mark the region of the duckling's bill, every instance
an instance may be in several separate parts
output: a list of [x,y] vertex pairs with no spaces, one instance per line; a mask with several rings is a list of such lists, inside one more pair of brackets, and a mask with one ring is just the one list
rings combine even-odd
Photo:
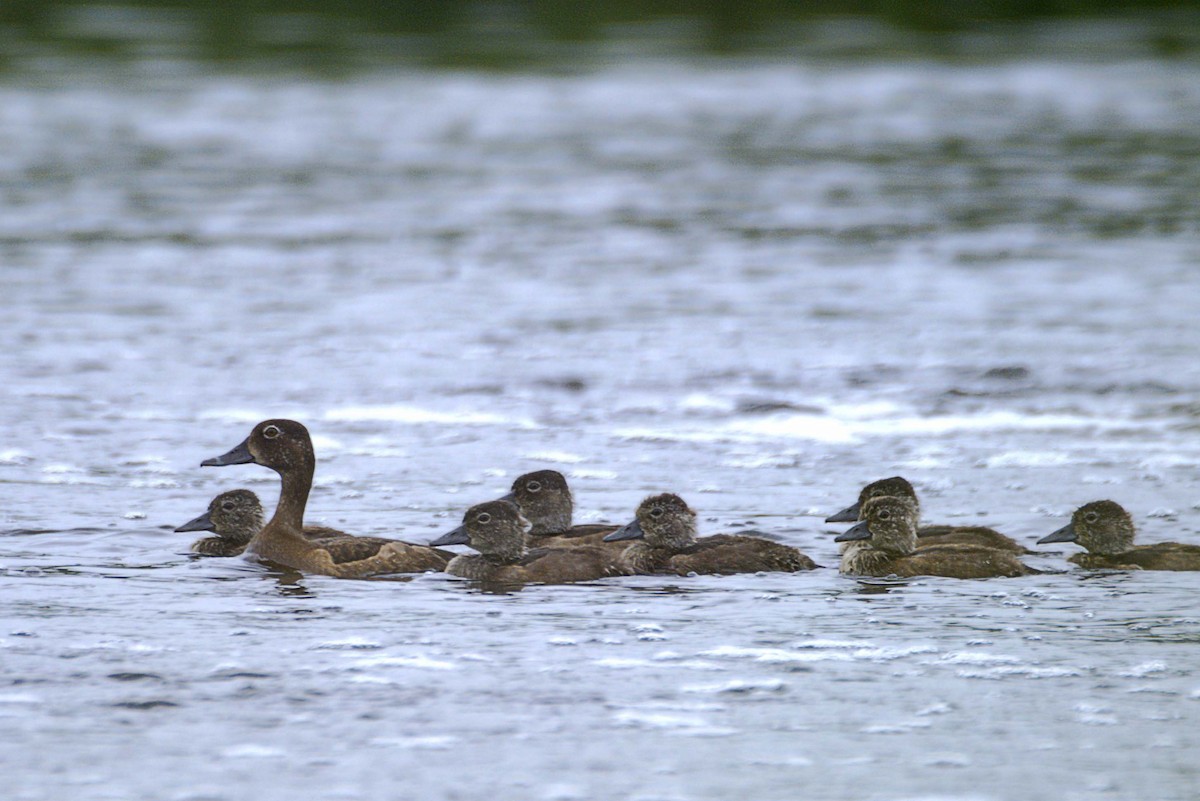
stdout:
[[645,534],[639,522],[635,520],[613,532],[607,535],[603,539],[604,542],[613,542],[617,541],[644,538]]
[[871,535],[867,521],[863,520],[834,539],[834,542],[843,542],[869,539]]

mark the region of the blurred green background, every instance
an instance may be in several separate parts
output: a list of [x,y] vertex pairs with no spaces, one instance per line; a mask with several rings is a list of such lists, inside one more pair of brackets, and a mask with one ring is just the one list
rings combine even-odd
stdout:
[[[1133,51],[1156,57],[1191,57],[1200,51],[1200,0],[814,0],[805,3],[780,0],[634,0],[463,2],[452,0],[292,0],[135,0],[113,4],[80,0],[1,0],[0,5],[0,69],[16,67],[49,55],[102,59],[164,59],[324,70],[411,64],[509,69],[533,65],[582,66],[592,62],[643,56],[730,55],[891,57],[910,54],[966,58],[1013,54],[1013,50],[1054,53],[1061,48],[1097,58]],[[1091,33],[1061,39],[1055,33],[1066,21]]]

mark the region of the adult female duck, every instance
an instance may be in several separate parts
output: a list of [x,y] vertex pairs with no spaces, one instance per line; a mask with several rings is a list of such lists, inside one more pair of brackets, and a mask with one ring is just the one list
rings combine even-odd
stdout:
[[249,542],[245,552],[298,571],[344,578],[361,578],[392,573],[442,571],[453,554],[433,548],[378,537],[347,537],[317,541],[308,540],[303,533],[303,517],[315,469],[315,455],[308,430],[299,422],[283,419],[271,419],[257,424],[247,439],[224,455],[203,461],[201,466],[220,466],[254,463],[275,470],[281,477],[280,498],[273,517]]

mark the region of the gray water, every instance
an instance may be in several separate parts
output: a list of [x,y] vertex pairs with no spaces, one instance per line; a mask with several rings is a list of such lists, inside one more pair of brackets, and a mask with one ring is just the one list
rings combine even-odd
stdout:
[[[1015,580],[862,582],[840,577],[828,514],[851,502],[863,482],[901,472],[918,486],[928,522],[985,522],[1029,543],[1061,526],[1078,503],[1110,496],[1134,513],[1141,540],[1200,541],[1200,379],[1195,321],[1200,295],[1200,65],[1190,61],[1012,59],[967,63],[642,61],[567,74],[371,73],[329,82],[290,76],[224,76],[167,65],[108,73],[54,63],[0,83],[0,570],[0,767],[6,799],[780,799],[1194,799],[1199,794],[1200,620],[1190,573],[1080,574],[1056,545],[1028,561],[1052,573]],[[700,511],[702,533],[760,527],[803,549],[828,569],[801,575],[619,579],[495,595],[441,574],[378,582],[278,575],[242,560],[189,558],[190,536],[171,533],[223,489],[247,485],[273,504],[278,480],[262,467],[198,468],[271,415],[300,418],[314,433],[319,461],[309,521],[426,542],[530,468],[561,469],[574,485],[579,521],[625,521],[645,494],[675,490]]]

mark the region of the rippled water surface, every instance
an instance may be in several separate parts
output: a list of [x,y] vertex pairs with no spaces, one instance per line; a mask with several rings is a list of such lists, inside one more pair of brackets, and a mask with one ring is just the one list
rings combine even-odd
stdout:
[[[1081,575],[1053,545],[1028,561],[1051,574],[994,581],[859,582],[839,577],[827,515],[851,502],[862,482],[901,472],[917,484],[929,522],[987,522],[1029,543],[1061,526],[1074,505],[1109,496],[1133,512],[1143,540],[1200,541],[1200,392],[1196,324],[1200,295],[1200,69],[1193,61],[1092,63],[1020,59],[972,63],[649,62],[570,74],[385,73],[327,82],[160,69],[11,76],[0,85],[0,569],[0,714],[7,799],[794,799],[1194,799],[1199,791],[1200,627],[1193,573]],[[800,547],[829,569],[803,575],[623,579],[495,596],[443,575],[365,582],[279,576],[242,561],[188,557],[189,536],[171,533],[223,489],[248,485],[273,504],[278,479],[258,466],[199,470],[266,416],[296,416],[313,430],[319,462],[309,521],[425,542],[529,469],[553,467],[570,477],[581,521],[626,519],[647,493],[676,490],[700,512],[702,534],[754,525]]]

